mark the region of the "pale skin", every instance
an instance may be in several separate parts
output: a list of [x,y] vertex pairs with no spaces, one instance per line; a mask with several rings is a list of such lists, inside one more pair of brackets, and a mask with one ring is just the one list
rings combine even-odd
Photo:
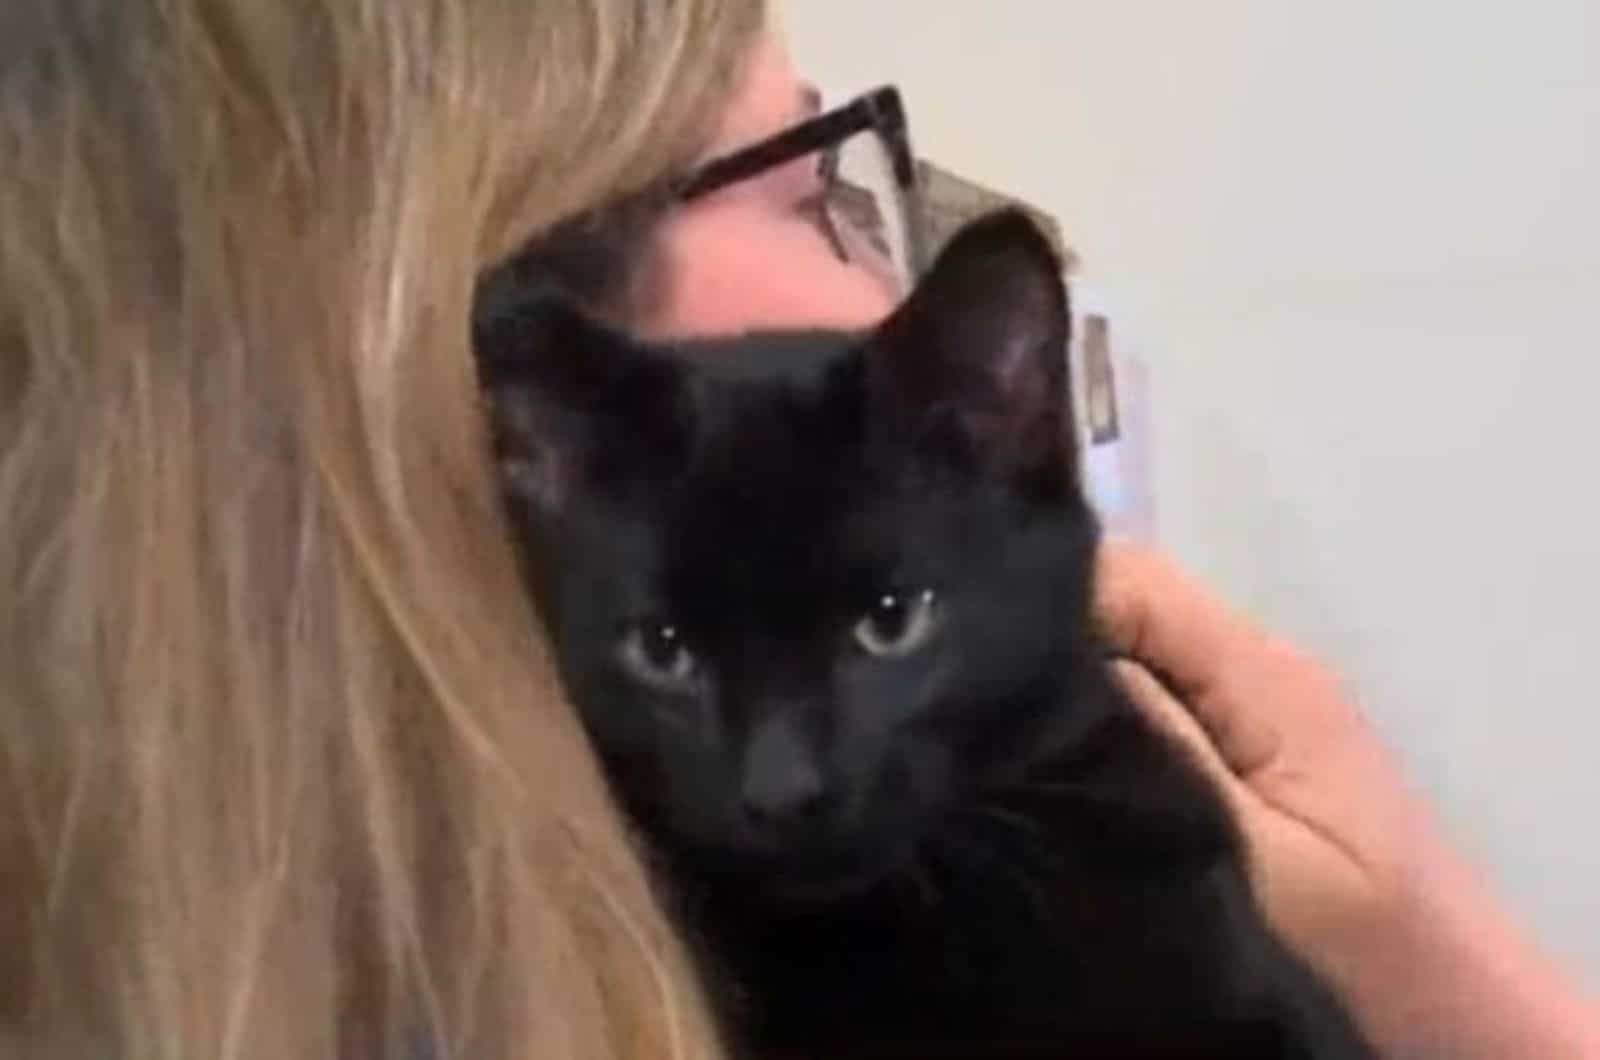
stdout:
[[[1236,614],[1166,560],[1143,550],[1109,544],[1102,552],[1099,585],[1101,618],[1130,661],[1118,671],[1139,707],[1208,773],[1242,827],[1258,898],[1282,936],[1333,981],[1386,1057],[1472,1060],[1600,1058],[1600,1008],[1530,942],[1470,868],[1454,853],[1349,695],[1329,669]],[[766,327],[865,327],[885,316],[895,297],[876,271],[840,262],[815,221],[808,200],[819,189],[814,172],[804,160],[686,205],[666,223],[662,236],[663,294],[637,326],[652,335],[717,334]],[[809,115],[816,95],[799,81],[781,39],[770,35],[757,50],[707,156],[742,147]]]

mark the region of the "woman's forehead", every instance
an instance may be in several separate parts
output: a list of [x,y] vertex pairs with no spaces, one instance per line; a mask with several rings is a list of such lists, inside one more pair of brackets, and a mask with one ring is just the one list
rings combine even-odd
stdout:
[[714,157],[730,153],[817,113],[822,105],[818,89],[799,78],[784,40],[778,33],[769,30],[760,39],[747,60],[738,83],[705,156]]

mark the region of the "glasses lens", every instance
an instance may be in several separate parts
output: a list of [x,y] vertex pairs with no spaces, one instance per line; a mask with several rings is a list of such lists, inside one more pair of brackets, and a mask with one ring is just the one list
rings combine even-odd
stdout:
[[840,243],[840,252],[847,260],[872,270],[900,293],[909,290],[915,278],[915,264],[912,259],[910,232],[911,217],[908,202],[895,176],[891,158],[879,136],[869,130],[849,138],[837,147],[837,173],[829,197],[830,222]]

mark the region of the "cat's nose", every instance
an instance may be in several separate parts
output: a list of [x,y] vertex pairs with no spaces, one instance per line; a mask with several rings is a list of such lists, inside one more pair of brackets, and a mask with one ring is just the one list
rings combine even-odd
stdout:
[[826,818],[831,800],[824,786],[809,775],[797,772],[794,776],[746,789],[743,799],[744,813],[751,824],[761,829],[789,832],[816,826]]
[[815,827],[827,818],[836,801],[834,790],[827,780],[817,756],[793,725],[780,718],[765,723],[753,736],[747,749],[741,791],[741,805],[747,820],[758,829],[785,831]]

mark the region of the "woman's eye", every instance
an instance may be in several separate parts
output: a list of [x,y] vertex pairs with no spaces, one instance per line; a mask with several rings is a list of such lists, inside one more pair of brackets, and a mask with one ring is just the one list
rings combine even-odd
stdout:
[[834,190],[838,186],[840,169],[842,162],[841,145],[833,144],[816,152],[815,180],[817,189],[825,194]]
[[633,677],[650,686],[667,690],[683,690],[692,684],[698,675],[698,663],[679,629],[666,621],[648,620],[631,625],[624,634],[619,646],[619,656],[624,666]]
[[897,658],[912,654],[925,644],[935,629],[937,614],[937,597],[930,589],[911,592],[892,591],[881,595],[855,625],[853,631],[854,640],[863,650],[874,656]]
[[839,160],[838,147],[834,146],[817,152],[813,171],[807,177],[803,192],[796,201],[796,210],[811,220],[827,224],[833,200],[838,188],[838,174]]

